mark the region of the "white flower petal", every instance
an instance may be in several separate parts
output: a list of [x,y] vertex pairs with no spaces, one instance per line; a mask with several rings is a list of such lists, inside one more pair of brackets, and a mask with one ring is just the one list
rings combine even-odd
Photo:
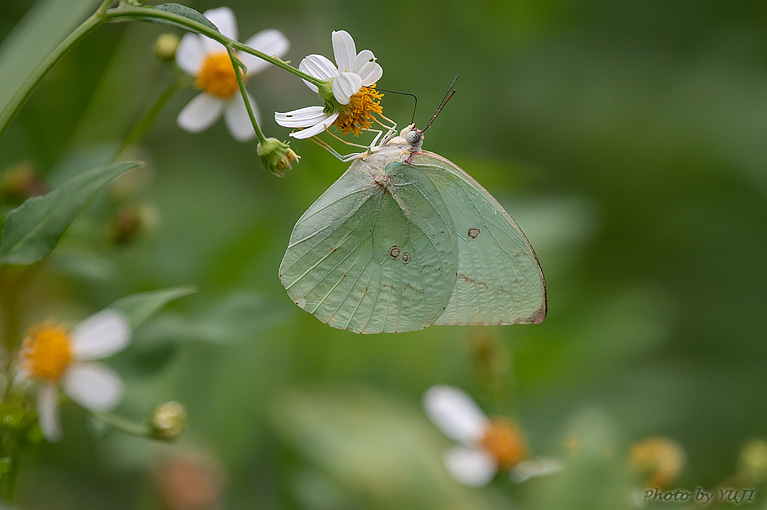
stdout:
[[86,408],[99,411],[108,410],[116,406],[122,397],[123,389],[122,381],[112,369],[102,365],[89,363],[76,363],[69,368],[65,374],[62,383],[65,393],[73,400]]
[[[330,79],[335,78],[339,74],[336,68],[329,59],[321,55],[312,54],[304,58],[299,65],[299,70],[309,75],[324,81]],[[319,92],[317,86],[305,80],[303,80],[308,87],[315,92]]]
[[339,115],[338,111],[329,116],[324,120],[318,123],[313,126],[303,130],[292,133],[290,133],[290,136],[297,139],[305,139],[318,134],[324,132],[326,128],[333,124]]
[[38,420],[43,436],[50,442],[56,442],[61,436],[61,430],[58,407],[58,389],[56,385],[51,383],[46,383],[39,386],[37,394],[37,404]]
[[[289,48],[290,44],[286,37],[278,30],[272,29],[259,32],[245,42],[245,44],[269,56],[281,58],[286,54]],[[268,62],[248,53],[240,52],[238,55],[248,69],[247,74],[251,75],[260,71],[272,65]]]
[[351,71],[359,74],[360,69],[365,65],[371,62],[375,62],[375,57],[372,51],[367,49],[361,51],[356,55]]
[[311,106],[283,113],[275,112],[275,120],[280,126],[292,128],[301,127],[310,127],[320,122],[329,117],[324,111],[323,106]]
[[124,314],[115,310],[106,309],[93,315],[78,324],[72,331],[71,336],[74,358],[78,360],[89,360],[102,358],[120,351],[126,347],[130,341],[131,334],[129,324]]
[[[221,34],[233,40],[237,40],[238,33],[236,19],[232,10],[227,7],[222,7],[205,11],[203,15],[216,26]],[[226,51],[223,45],[206,37],[204,43],[208,51],[220,51],[218,47]]]
[[352,72],[354,63],[357,54],[356,51],[356,47],[353,38],[346,31],[343,30],[339,31],[333,31],[332,36],[332,42],[335,60],[340,72]]
[[220,115],[223,108],[223,101],[216,97],[205,93],[201,93],[189,102],[179,114],[177,120],[178,126],[189,132],[195,133],[203,131],[212,125]]
[[561,460],[552,458],[539,457],[525,460],[520,462],[510,470],[510,478],[515,483],[521,483],[533,477],[547,476],[559,472],[564,468],[564,464]]
[[205,53],[200,36],[194,34],[186,33],[182,38],[177,49],[175,57],[178,66],[186,73],[195,77],[199,72],[205,57]]
[[[230,133],[237,141],[244,142],[250,140],[255,136],[255,132],[249,116],[244,102],[240,94],[237,94],[226,104],[224,113],[225,121]],[[248,97],[256,119],[260,124],[260,114],[257,106],[253,98],[248,93]]]
[[333,94],[339,103],[345,105],[349,103],[351,96],[359,92],[362,85],[360,77],[353,73],[342,73],[333,80],[332,87]]
[[360,75],[362,85],[367,87],[376,83],[382,76],[383,72],[382,67],[378,64],[374,62],[368,62],[362,66],[362,68],[358,72],[359,77]]
[[497,461],[489,454],[481,450],[462,447],[455,447],[448,451],[444,456],[444,463],[449,473],[458,481],[466,485],[474,487],[481,487],[487,485],[494,477],[497,473],[498,469]]
[[473,444],[482,437],[488,424],[489,420],[471,397],[461,390],[454,387],[442,385],[437,385],[428,389],[423,396],[422,402],[425,412],[438,428],[446,435],[466,445]]

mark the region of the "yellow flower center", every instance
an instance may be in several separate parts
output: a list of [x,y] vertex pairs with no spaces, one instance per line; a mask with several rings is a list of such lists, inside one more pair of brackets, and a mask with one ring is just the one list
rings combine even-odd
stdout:
[[349,104],[340,106],[340,113],[334,124],[344,134],[351,132],[357,137],[362,130],[371,128],[371,122],[374,113],[382,114],[382,108],[379,103],[383,96],[380,92],[376,91],[374,83],[371,87],[362,87],[359,92],[351,96]]
[[498,418],[491,421],[480,441],[481,446],[497,460],[501,468],[511,468],[526,457],[526,447],[520,431],[516,424],[511,421],[502,418]]
[[71,337],[65,327],[48,322],[31,329],[24,341],[20,355],[20,367],[34,378],[55,381],[59,380],[72,361]]
[[[237,79],[233,65],[227,52],[217,52],[208,54],[205,58],[195,82],[195,86],[207,93],[222,99],[227,99],[234,95],[239,89]],[[247,76],[243,76],[244,81]]]

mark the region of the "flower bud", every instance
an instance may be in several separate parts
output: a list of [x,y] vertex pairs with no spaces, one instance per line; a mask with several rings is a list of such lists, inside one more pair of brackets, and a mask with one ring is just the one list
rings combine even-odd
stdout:
[[48,189],[33,165],[27,162],[22,162],[6,170],[0,177],[0,197],[6,197],[14,201],[22,201],[33,196],[43,195],[47,193]]
[[150,426],[152,438],[159,440],[170,442],[177,440],[185,428],[187,423],[187,413],[185,407],[180,403],[175,401],[171,401],[160,405],[155,408],[151,418]]
[[154,45],[154,52],[155,58],[161,62],[170,62],[174,60],[176,52],[180,42],[180,39],[178,35],[174,33],[164,33],[157,38]]
[[767,479],[767,442],[761,439],[753,439],[744,445],[740,452],[739,459],[739,467],[738,472],[740,476],[744,478],[744,483],[751,485],[756,485],[764,483]]
[[111,243],[120,246],[130,245],[138,237],[147,232],[154,230],[158,223],[158,215],[155,208],[147,204],[123,205],[117,212],[110,226],[109,239]]
[[263,167],[278,177],[283,177],[286,170],[292,170],[292,161],[298,161],[300,157],[291,149],[289,143],[280,141],[274,138],[267,138],[264,142],[258,143],[257,152]]

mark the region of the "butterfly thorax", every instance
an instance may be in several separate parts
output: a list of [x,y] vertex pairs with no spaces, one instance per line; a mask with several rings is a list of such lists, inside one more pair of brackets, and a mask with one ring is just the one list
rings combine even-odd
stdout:
[[[350,170],[355,168],[372,176],[377,184],[385,188],[389,178],[386,174],[386,168],[389,163],[396,162],[410,164],[413,154],[421,152],[423,141],[423,133],[411,124],[402,130],[398,136],[393,137],[384,143],[372,148],[359,159],[354,161]],[[414,132],[418,136],[413,136]]]

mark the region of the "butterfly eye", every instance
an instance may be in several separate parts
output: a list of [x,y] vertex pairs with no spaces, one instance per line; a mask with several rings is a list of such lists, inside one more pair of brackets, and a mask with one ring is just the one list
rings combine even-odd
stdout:
[[414,145],[421,141],[422,136],[417,130],[413,130],[413,131],[408,132],[405,137],[406,140],[409,144]]

